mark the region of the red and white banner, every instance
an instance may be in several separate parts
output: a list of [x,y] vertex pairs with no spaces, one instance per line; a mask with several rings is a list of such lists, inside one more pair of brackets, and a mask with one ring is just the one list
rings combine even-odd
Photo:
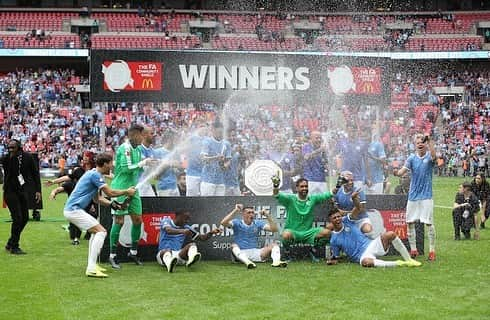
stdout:
[[383,220],[386,231],[391,231],[395,232],[400,239],[405,240],[407,239],[407,233],[406,214],[404,210],[380,210]]
[[348,94],[367,95],[378,95],[382,93],[381,75],[382,69],[378,67],[377,68],[361,67],[346,67],[348,66],[334,67],[332,66],[328,68],[328,75],[330,87],[333,92],[338,95]]
[[144,228],[146,235],[146,239],[140,239],[139,245],[158,245],[158,239],[160,231],[161,224],[161,220],[165,217],[170,217],[173,219],[176,214],[168,212],[170,213],[145,213],[142,217]]
[[102,68],[102,72],[104,76],[103,86],[105,91],[119,92],[122,91],[160,91],[162,88],[162,80],[163,64],[159,62],[144,61],[146,62],[132,61],[116,60],[114,61],[104,61]]

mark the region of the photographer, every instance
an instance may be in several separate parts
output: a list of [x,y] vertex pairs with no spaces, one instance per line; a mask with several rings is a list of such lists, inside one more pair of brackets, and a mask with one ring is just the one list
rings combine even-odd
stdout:
[[475,222],[476,217],[479,210],[479,201],[475,194],[471,190],[471,185],[468,181],[460,185],[459,191],[456,195],[454,204],[453,205],[453,222],[455,233],[455,240],[460,240],[460,232],[463,232],[465,239],[471,239],[470,231],[471,227],[475,227],[475,232],[474,237],[477,241],[479,238],[479,233],[478,226]]

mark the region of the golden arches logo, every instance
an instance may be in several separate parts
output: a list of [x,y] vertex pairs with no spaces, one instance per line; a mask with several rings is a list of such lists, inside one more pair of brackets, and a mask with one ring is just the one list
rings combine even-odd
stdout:
[[374,87],[372,82],[364,82],[362,86],[362,92],[365,93],[373,93],[374,91]]
[[153,89],[154,86],[153,83],[152,79],[143,79],[142,84],[142,89]]

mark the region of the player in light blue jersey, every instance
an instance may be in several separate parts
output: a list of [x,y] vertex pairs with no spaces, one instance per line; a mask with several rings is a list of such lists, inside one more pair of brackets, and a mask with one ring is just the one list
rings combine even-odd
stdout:
[[239,181],[240,176],[241,164],[242,156],[240,151],[241,147],[238,145],[236,145],[231,155],[229,167],[224,171],[224,175],[225,193],[226,196],[241,196],[240,183],[240,179]]
[[[393,231],[385,232],[372,240],[363,233],[360,230],[347,216],[343,216],[339,210],[336,208],[330,212],[329,216],[333,229],[330,239],[331,253],[331,257],[327,260],[327,264],[332,265],[337,264],[342,251],[351,262],[358,263],[364,267],[387,267],[406,266],[413,267],[422,265],[418,261],[411,259],[410,255],[406,248],[401,241]],[[388,261],[378,259],[378,257],[386,255],[391,244],[401,255],[404,260]],[[353,193],[352,196],[355,206],[351,214],[355,217],[360,211],[359,193]]]
[[[375,236],[371,234],[374,229],[369,218],[365,207],[366,201],[366,196],[362,189],[354,187],[353,174],[349,171],[343,171],[340,176],[339,181],[342,181],[343,183],[338,182],[338,184],[333,191],[334,195],[334,200],[341,213],[346,216],[354,224],[365,234],[372,238]],[[354,203],[351,196],[355,193],[358,194],[360,205],[360,211],[355,218],[350,214],[354,208]]]
[[231,151],[228,143],[223,140],[223,128],[221,123],[216,122],[213,124],[212,137],[205,138],[201,154],[201,158],[203,162],[203,168],[201,178],[201,196],[225,196],[224,172],[229,166],[231,155]]
[[177,185],[177,175],[176,171],[181,167],[176,155],[171,151],[174,147],[175,135],[172,131],[166,131],[162,138],[163,146],[155,150],[155,158],[159,159],[160,162],[159,167],[160,171],[158,176],[157,191],[158,196],[165,197],[178,197],[180,194]]
[[386,162],[386,156],[383,144],[380,140],[378,134],[375,134],[373,140],[369,146],[367,155],[370,175],[371,185],[366,188],[366,193],[371,194],[383,194],[383,183],[385,179],[383,167]]
[[200,191],[201,177],[203,164],[201,158],[201,151],[203,147],[203,143],[206,136],[207,130],[205,126],[200,126],[196,133],[197,134],[192,135],[190,139],[188,148],[186,148],[187,167],[186,170],[186,196],[200,196]]
[[321,133],[317,131],[313,131],[310,136],[310,142],[303,145],[302,152],[304,158],[303,165],[303,177],[308,180],[308,188],[311,193],[322,193],[327,191],[328,187],[326,182],[327,166],[327,157],[326,146],[324,145]]
[[[200,260],[201,256],[194,240],[207,240],[213,235],[218,234],[222,231],[219,229],[214,229],[205,234],[199,234],[192,229],[189,224],[190,216],[190,212],[183,210],[181,211],[177,211],[174,218],[164,217],[161,222],[159,237],[159,245],[156,257],[157,262],[163,267],[166,267],[168,272],[173,272],[176,264],[185,265],[189,267]],[[185,241],[188,237],[192,240],[184,245]]]
[[103,175],[109,174],[113,166],[111,155],[103,153],[96,158],[96,168],[86,172],[80,179],[66,202],[64,209],[64,216],[72,223],[81,229],[87,230],[91,235],[88,247],[88,264],[86,270],[86,275],[90,277],[96,277],[100,278],[107,277],[107,274],[103,273],[104,269],[96,265],[97,258],[104,243],[107,232],[103,226],[91,215],[84,210],[93,199],[103,205],[110,206],[115,210],[119,210],[123,209],[119,203],[111,202],[103,197],[99,196],[99,191],[110,197],[126,196],[131,197],[136,193],[136,189],[133,187],[123,190],[112,189],[105,183]]
[[357,188],[361,188],[364,190],[371,185],[370,174],[367,170],[369,169],[367,162],[368,144],[365,138],[368,132],[358,132],[352,129],[349,132],[348,140],[340,141],[337,146],[338,152],[342,160],[342,171],[349,171],[353,173],[354,185]]
[[[255,262],[265,262],[270,256],[272,259],[272,267],[286,267],[287,263],[280,260],[281,256],[279,244],[275,242],[269,245],[259,248],[258,243],[258,237],[261,231],[277,232],[279,228],[268,211],[262,209],[261,214],[265,216],[267,220],[255,220],[255,211],[253,207],[245,207],[241,204],[236,204],[234,209],[221,220],[221,225],[233,229],[234,241],[232,245],[232,255],[234,259],[242,262],[250,269],[256,268]],[[241,213],[241,219],[237,218],[233,219],[233,216],[238,213]]]
[[[142,160],[147,159],[154,159],[155,156],[153,147],[154,139],[154,129],[148,126],[145,126],[142,132],[143,141],[139,147],[141,154]],[[150,181],[146,181],[147,182],[142,183],[139,188],[139,192],[140,196],[150,196],[148,197],[156,196],[154,189]],[[152,162],[148,165],[143,166],[143,171],[139,178],[139,182],[147,180],[149,176],[154,168],[154,163]]]
[[411,173],[411,179],[406,210],[406,221],[408,225],[408,236],[411,252],[410,250],[411,257],[415,257],[419,254],[416,245],[416,239],[415,222],[419,221],[427,226],[428,230],[429,248],[429,261],[433,261],[436,259],[435,248],[436,231],[434,226],[433,211],[432,178],[434,163],[435,165],[436,154],[433,141],[429,139],[429,137],[422,134],[417,134],[414,139],[416,147],[416,152],[408,157],[402,169],[393,171],[395,176],[403,176],[409,169]]

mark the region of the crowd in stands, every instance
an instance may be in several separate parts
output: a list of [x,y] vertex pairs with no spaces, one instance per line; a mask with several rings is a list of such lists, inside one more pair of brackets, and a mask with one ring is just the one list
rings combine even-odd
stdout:
[[[104,144],[107,151],[113,151],[126,137],[128,125],[132,122],[147,124],[155,128],[157,136],[161,136],[167,131],[172,131],[182,141],[196,128],[204,124],[210,124],[217,119],[229,120],[227,138],[233,147],[239,146],[243,168],[256,159],[270,159],[280,162],[283,155],[306,142],[313,131],[321,131],[330,149],[330,167],[335,170],[335,143],[349,134],[344,125],[338,126],[338,119],[333,119],[335,111],[325,106],[273,106],[247,107],[247,112],[234,113],[233,117],[228,117],[220,106],[196,104],[192,106],[174,103],[149,104],[137,103],[108,104],[106,111],[96,102],[91,109],[82,109],[80,99],[72,85],[87,83],[87,79],[76,75],[75,71],[66,69],[41,69],[36,70],[26,69],[8,73],[0,76],[0,124],[0,153],[4,153],[6,142],[12,137],[20,140],[25,150],[38,153],[41,167],[57,167],[62,157],[66,167],[79,165],[83,151],[99,152]],[[490,73],[480,72],[442,70],[435,74],[414,77],[407,71],[396,73],[392,83],[392,105],[377,113],[374,106],[342,106],[340,113],[344,121],[361,130],[369,126],[382,128],[380,135],[392,167],[400,167],[407,155],[414,151],[413,134],[420,131],[431,134],[436,141],[438,156],[438,175],[472,175],[481,170],[488,172],[487,150],[490,139]],[[455,100],[441,98],[435,92],[436,87],[453,87],[464,86],[464,94]]]

